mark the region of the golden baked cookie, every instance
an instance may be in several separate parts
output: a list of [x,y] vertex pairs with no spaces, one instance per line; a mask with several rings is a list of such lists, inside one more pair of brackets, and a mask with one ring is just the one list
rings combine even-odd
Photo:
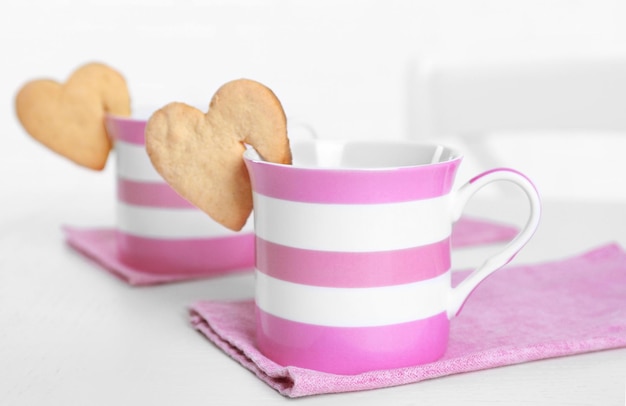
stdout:
[[90,63],[78,68],[63,84],[49,79],[39,79],[28,82],[18,92],[15,99],[16,112],[19,120],[27,133],[50,149],[82,166],[97,170],[104,169],[112,144],[106,132],[103,116],[107,113],[124,116],[129,116],[131,112],[129,93],[125,79],[119,72],[101,63]]
[[247,144],[255,148],[263,159],[276,163],[291,164],[291,154],[287,132],[286,117],[280,102],[271,90],[258,82],[246,79],[240,79],[226,83],[220,87],[211,100],[207,113],[182,103],[171,103],[153,113],[146,126],[146,149],[154,167],[174,190],[219,223],[230,229],[238,231],[244,226],[252,210],[252,194],[249,176],[242,156]]

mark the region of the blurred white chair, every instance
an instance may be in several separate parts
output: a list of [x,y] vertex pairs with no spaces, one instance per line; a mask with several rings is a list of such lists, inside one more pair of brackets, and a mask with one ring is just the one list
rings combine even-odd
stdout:
[[[554,188],[567,189],[572,197],[593,198],[605,191],[610,198],[626,198],[626,185],[612,169],[626,173],[626,136],[618,140],[615,134],[626,134],[626,55],[617,57],[571,58],[538,59],[523,61],[482,61],[473,63],[457,61],[424,61],[413,68],[409,89],[409,138],[441,142],[441,138],[449,137],[456,142],[483,167],[512,166],[525,172],[544,188],[544,194],[555,192]],[[584,190],[576,186],[590,179],[576,179],[577,171],[599,180],[594,182],[595,188]],[[513,140],[501,137],[503,135],[513,136]],[[559,137],[549,140],[547,135]],[[569,155],[573,162],[566,162]]]

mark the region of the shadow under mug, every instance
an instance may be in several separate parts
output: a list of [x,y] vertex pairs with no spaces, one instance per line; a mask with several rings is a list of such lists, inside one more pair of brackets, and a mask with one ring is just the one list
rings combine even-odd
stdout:
[[[447,349],[450,320],[459,313],[468,296],[486,277],[509,262],[530,239],[538,226],[541,210],[540,198],[532,182],[518,171],[503,168],[484,172],[456,190],[452,190],[456,172],[462,160],[461,154],[444,146],[404,142],[310,141],[292,145],[294,161],[292,166],[264,162],[252,148],[244,154],[254,193],[254,227],[256,238],[256,283],[255,287],[256,339],[259,350],[277,363],[339,374],[351,374],[423,364],[440,359]],[[512,241],[453,289],[451,285],[451,264],[450,239],[453,223],[460,218],[464,205],[476,191],[495,180],[512,182],[524,191],[530,205],[530,213],[526,224]]]
[[116,225],[116,242],[119,258],[124,263],[143,272],[158,274],[182,273],[191,276],[196,273],[203,276],[218,275],[241,269],[250,268],[254,265],[254,238],[251,218],[241,232],[234,232],[213,221],[210,217],[176,193],[163,179],[153,167],[145,149],[144,133],[147,120],[109,115],[105,119],[108,134],[113,138],[116,161],[117,190]]

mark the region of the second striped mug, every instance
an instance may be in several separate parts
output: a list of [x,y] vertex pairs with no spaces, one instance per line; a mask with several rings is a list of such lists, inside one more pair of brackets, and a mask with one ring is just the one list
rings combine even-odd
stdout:
[[107,131],[113,139],[116,158],[117,196],[116,246],[119,259],[125,264],[145,273],[174,275],[179,274],[190,278],[194,276],[215,276],[252,267],[254,263],[254,238],[250,219],[241,232],[233,232],[214,221],[202,211],[177,194],[154,169],[145,149],[144,131],[147,119],[132,118],[108,115],[105,119]]
[[[404,367],[431,362],[441,358],[447,348],[450,320],[457,315],[471,292],[489,275],[509,262],[530,239],[538,225],[541,209],[538,193],[530,180],[515,170],[496,169],[480,174],[458,189],[453,191],[455,175],[462,159],[461,153],[444,146],[404,142],[312,141],[293,144],[293,166],[265,162],[250,148],[244,155],[253,186],[256,257],[256,340],[259,350],[277,363],[339,374],[358,374],[366,371]],[[530,208],[528,222],[511,242],[472,273],[457,287],[451,288],[451,263],[450,240],[453,223],[460,218],[464,205],[476,191],[492,181],[509,181],[520,187],[528,198]]]

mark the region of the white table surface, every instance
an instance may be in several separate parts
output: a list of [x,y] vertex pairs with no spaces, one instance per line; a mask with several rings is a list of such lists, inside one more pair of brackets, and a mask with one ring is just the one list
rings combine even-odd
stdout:
[[[31,146],[34,152],[28,160],[3,152],[0,167],[3,194],[0,202],[0,405],[60,405],[77,404],[100,405],[248,405],[280,404],[288,401],[220,351],[189,326],[187,306],[198,299],[235,299],[252,297],[253,279],[250,273],[214,279],[142,288],[130,287],[67,247],[60,229],[62,224],[95,226],[112,225],[114,221],[114,186],[111,166],[102,173],[91,173],[51,157],[47,151]],[[296,400],[300,404],[479,405],[624,405],[626,388],[626,348],[547,360],[451,376],[399,387],[353,393],[315,396]],[[626,246],[626,203],[596,203],[545,201],[542,223],[535,237],[511,265],[561,258],[614,241]],[[498,200],[490,198],[472,202],[467,212],[517,223],[523,218],[523,202],[505,197]],[[455,251],[454,268],[462,268],[474,264],[494,246]]]

